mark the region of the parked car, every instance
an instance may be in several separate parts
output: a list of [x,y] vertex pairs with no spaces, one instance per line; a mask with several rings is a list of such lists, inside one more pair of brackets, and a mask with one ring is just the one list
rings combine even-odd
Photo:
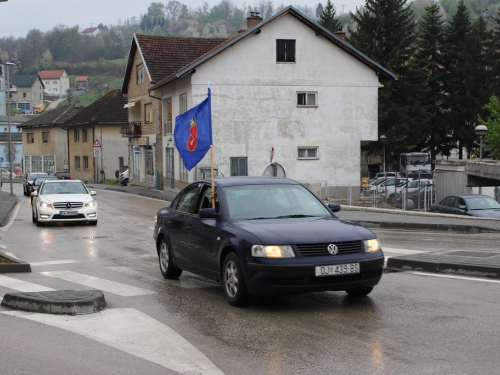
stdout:
[[119,181],[122,185],[126,186],[128,185],[129,177],[129,169],[128,169],[121,173],[120,173],[119,177]]
[[56,179],[56,177],[54,176],[39,176],[34,179],[32,183],[28,188],[29,190],[29,194],[30,196],[32,192],[36,190],[38,190],[39,187],[44,180],[51,179]]
[[29,196],[31,192],[30,189],[31,184],[32,184],[34,179],[41,176],[46,176],[49,174],[41,172],[36,172],[38,173],[26,173],[24,178],[23,181],[23,192],[25,196]]
[[91,225],[96,225],[98,218],[98,208],[97,204],[93,198],[96,194],[95,190],[90,192],[83,182],[79,180],[69,180],[49,179],[42,182],[38,190],[36,190],[31,194],[32,200],[32,221],[39,226],[52,222],[87,222]]
[[472,194],[470,195],[461,195],[449,196],[443,199],[439,204],[435,204],[431,206],[431,211],[434,212],[469,216],[482,217],[500,218],[500,204],[495,200],[489,196]]
[[369,184],[371,184],[373,181],[378,179],[381,178],[385,179],[386,176],[387,178],[388,179],[392,179],[398,177],[400,177],[400,175],[398,172],[394,171],[387,171],[385,172],[378,172],[373,178],[369,180]]
[[[23,172],[22,171],[20,167],[13,167],[11,173],[13,173],[13,177],[22,177]],[[7,169],[9,171],[11,170],[8,168],[4,168]]]
[[10,179],[11,174],[7,169],[3,168],[1,168],[1,177],[2,181],[4,179]]
[[[434,185],[431,184],[414,191],[407,194],[401,194],[397,196],[396,207],[408,209],[430,209],[431,206],[435,199],[435,192]],[[403,206],[403,198],[406,198],[406,202]]]
[[54,172],[52,175],[56,177],[58,179],[73,179],[73,178],[69,172],[61,171],[57,171],[59,172]]
[[384,181],[378,185],[377,185],[376,189],[378,195],[385,195],[385,191],[387,190],[388,197],[390,193],[395,190],[396,187],[400,186],[405,183],[406,183],[406,179],[400,178],[394,179],[396,178],[387,179],[387,181]]
[[210,201],[211,184],[209,180],[198,181],[189,185],[179,193],[169,206],[158,211],[155,219],[154,236],[161,274],[168,279],[178,279],[184,270],[221,282],[226,297],[230,304],[237,306],[245,305],[252,296],[319,291],[344,291],[353,296],[364,296],[370,293],[381,279],[384,261],[384,256],[376,235],[368,229],[360,225],[339,220],[334,213],[340,211],[340,205],[335,203],[326,204],[298,182],[282,178],[256,177],[228,177],[215,180],[217,197],[214,209]]
[[388,203],[394,203],[398,199],[398,195],[403,194],[409,194],[422,188],[429,185],[432,185],[433,181],[428,179],[424,179],[416,180],[411,179],[406,182],[395,188],[391,188],[388,192]]

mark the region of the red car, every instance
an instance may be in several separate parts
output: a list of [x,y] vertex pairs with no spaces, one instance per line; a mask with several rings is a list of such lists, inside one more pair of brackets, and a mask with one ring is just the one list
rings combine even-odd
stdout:
[[12,169],[12,173],[16,176],[20,176],[23,175],[23,172],[20,167],[13,167]]

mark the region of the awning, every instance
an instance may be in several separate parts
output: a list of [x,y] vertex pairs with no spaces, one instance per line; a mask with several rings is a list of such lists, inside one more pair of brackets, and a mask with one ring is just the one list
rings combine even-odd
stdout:
[[123,108],[129,108],[135,106],[135,105],[137,102],[138,101],[133,101],[135,102],[132,102],[125,104]]

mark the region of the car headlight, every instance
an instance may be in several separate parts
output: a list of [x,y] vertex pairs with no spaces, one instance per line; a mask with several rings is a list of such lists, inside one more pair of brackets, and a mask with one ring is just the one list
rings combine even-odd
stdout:
[[91,208],[95,207],[95,201],[91,200],[93,201],[88,202],[83,206],[86,208]]
[[40,208],[47,209],[53,209],[53,208],[52,204],[44,202],[41,202],[40,204]]
[[366,252],[373,253],[381,250],[379,241],[377,240],[379,239],[370,239],[364,241],[365,249]]
[[260,245],[253,245],[251,251],[252,256],[255,257],[279,258],[290,258],[295,257],[295,253],[290,245],[266,245],[268,246]]

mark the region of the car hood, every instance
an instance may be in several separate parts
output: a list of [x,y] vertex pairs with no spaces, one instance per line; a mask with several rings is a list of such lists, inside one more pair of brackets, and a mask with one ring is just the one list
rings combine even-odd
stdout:
[[42,200],[48,203],[61,202],[83,202],[85,203],[90,201],[93,200],[92,196],[88,194],[51,194],[47,195],[48,194],[40,196]]
[[315,243],[327,243],[333,241],[338,242],[362,240],[376,238],[375,234],[368,229],[358,224],[337,219],[333,217],[314,217],[310,218],[269,219],[262,220],[237,221],[232,224],[252,234],[264,244],[292,244]]
[[485,210],[470,210],[468,213],[472,215],[472,216],[479,217],[500,218],[500,209],[487,209]]

